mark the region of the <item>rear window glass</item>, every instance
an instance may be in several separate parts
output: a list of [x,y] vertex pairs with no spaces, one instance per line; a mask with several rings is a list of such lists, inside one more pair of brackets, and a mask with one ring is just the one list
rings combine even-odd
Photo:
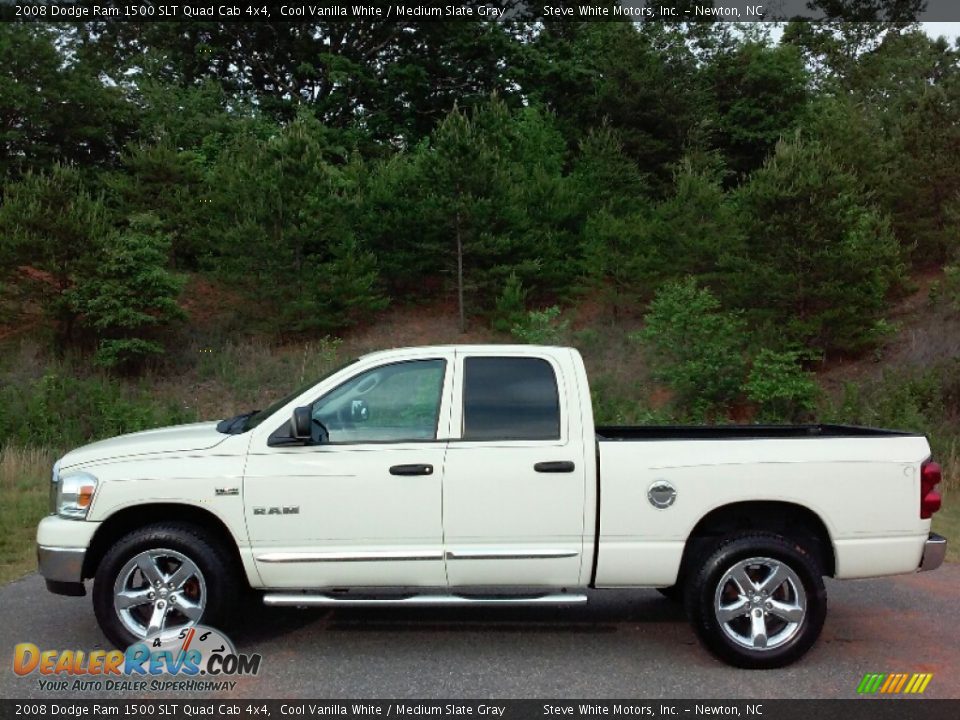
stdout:
[[509,439],[514,440],[541,440],[560,439],[560,413],[557,383],[553,367],[543,359],[525,358],[491,357],[487,358],[466,358],[465,363],[464,396],[464,423],[463,440]]

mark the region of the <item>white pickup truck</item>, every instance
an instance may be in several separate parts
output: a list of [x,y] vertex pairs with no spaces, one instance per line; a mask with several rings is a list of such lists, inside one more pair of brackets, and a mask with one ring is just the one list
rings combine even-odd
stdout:
[[824,577],[861,578],[936,569],[945,558],[946,539],[930,533],[931,515],[940,507],[940,470],[923,435],[843,426],[595,427],[584,363],[575,349],[533,346],[454,346],[400,349],[366,355],[263,410],[231,419],[141,432],[94,443],[69,452],[53,466],[51,513],[37,528],[39,566],[51,592],[83,596],[85,579],[93,578],[93,607],[104,633],[121,648],[143,637],[179,632],[186,624],[224,624],[248,587],[260,592],[267,606],[573,604],[587,601],[586,589],[652,587],[683,603],[700,638],[719,658],[743,667],[780,667],[798,658],[816,641],[826,616]]

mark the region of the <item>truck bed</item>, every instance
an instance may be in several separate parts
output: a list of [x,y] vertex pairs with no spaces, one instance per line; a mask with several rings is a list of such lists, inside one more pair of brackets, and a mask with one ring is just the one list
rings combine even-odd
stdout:
[[804,425],[733,425],[699,426],[668,425],[662,426],[598,426],[595,431],[599,442],[614,441],[713,440],[840,438],[903,437],[920,436],[920,433],[848,425],[826,424]]

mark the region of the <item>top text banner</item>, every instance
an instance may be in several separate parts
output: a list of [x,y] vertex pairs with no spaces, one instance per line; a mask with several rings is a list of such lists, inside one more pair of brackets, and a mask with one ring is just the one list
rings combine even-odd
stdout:
[[17,21],[182,21],[187,20],[253,22],[297,21],[302,22],[376,20],[387,22],[481,20],[507,22],[569,21],[686,22],[780,22],[800,18],[814,22],[836,20],[872,22],[937,22],[960,21],[960,2],[956,0],[771,0],[660,1],[650,0],[629,0],[602,2],[526,2],[522,0],[504,0],[485,2],[388,2],[384,0],[351,3],[320,0],[313,2],[157,2],[105,0],[101,2],[19,2],[15,0],[0,0],[0,19]]

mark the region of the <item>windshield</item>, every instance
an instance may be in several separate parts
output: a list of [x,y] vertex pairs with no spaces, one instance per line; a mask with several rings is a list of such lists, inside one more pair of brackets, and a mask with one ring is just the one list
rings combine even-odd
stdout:
[[300,395],[332,376],[332,375],[357,362],[359,358],[355,358],[335,368],[321,377],[302,386],[286,396],[276,401],[263,410],[257,411],[248,417],[244,423],[242,432],[248,431],[256,427],[273,414]]

